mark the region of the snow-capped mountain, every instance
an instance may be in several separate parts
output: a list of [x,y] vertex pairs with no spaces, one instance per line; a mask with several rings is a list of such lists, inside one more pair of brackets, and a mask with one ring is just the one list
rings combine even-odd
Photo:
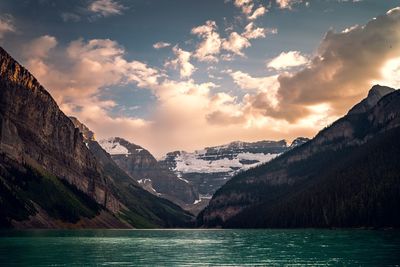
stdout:
[[187,180],[182,179],[173,172],[158,163],[154,157],[149,151],[138,145],[132,143],[122,138],[116,137],[98,141],[99,143],[104,150],[108,153],[120,168],[133,178],[145,189],[151,193],[168,199],[182,206],[188,204],[192,204],[198,200],[198,194]]
[[208,147],[202,150],[198,150],[194,152],[177,151],[169,153],[159,162],[175,173],[177,176],[190,182],[195,186],[201,195],[208,197],[212,196],[214,192],[235,174],[239,171],[246,170],[267,162],[274,158],[280,154],[287,151],[308,141],[310,139],[302,137],[295,139],[289,146],[285,140],[275,141],[243,142],[237,141],[224,145],[212,147]]

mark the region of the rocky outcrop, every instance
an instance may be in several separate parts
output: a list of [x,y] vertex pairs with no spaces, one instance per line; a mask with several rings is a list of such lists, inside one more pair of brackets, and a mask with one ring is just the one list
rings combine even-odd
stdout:
[[85,143],[89,141],[96,141],[94,132],[91,131],[87,126],[82,123],[75,117],[70,116],[69,118],[73,123],[76,128],[78,128],[84,139]]
[[385,86],[378,85],[374,85],[369,92],[367,97],[357,104],[352,108],[350,110],[348,113],[349,115],[354,114],[358,114],[363,113],[367,111],[377,104],[380,99],[384,96],[395,91],[395,89]]

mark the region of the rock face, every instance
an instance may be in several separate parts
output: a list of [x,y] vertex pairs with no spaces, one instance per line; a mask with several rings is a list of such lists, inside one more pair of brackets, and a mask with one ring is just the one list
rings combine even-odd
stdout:
[[210,147],[190,153],[183,151],[177,151],[168,153],[160,163],[174,172],[177,176],[190,182],[195,186],[201,195],[201,199],[205,200],[211,198],[215,191],[228,181],[232,176],[241,171],[256,167],[261,164],[265,163],[296,146],[301,145],[310,139],[301,137],[294,140],[289,147],[285,140],[277,141],[262,141],[250,143],[248,142],[233,142],[229,144],[215,147]]
[[10,57],[4,50],[0,48],[0,67],[1,81],[0,102],[0,119],[1,133],[0,150],[4,152],[20,163],[38,164],[50,172],[74,185],[80,190],[86,193],[98,202],[113,211],[119,211],[120,205],[112,195],[108,194],[107,183],[99,172],[98,164],[86,147],[80,134],[73,124],[58,107],[56,103],[50,95],[29,72]]
[[[365,100],[355,106],[349,114],[335,122],[329,127],[321,131],[310,141],[280,156],[266,164],[240,174],[231,179],[228,183],[215,193],[209,205],[198,217],[199,224],[204,226],[243,227],[400,227],[400,216],[398,212],[400,200],[400,167],[399,163],[400,140],[400,91],[387,94],[376,102],[377,93],[381,92],[378,87],[373,87]],[[377,103],[368,109],[368,103]],[[384,92],[393,91],[385,88]]]
[[[59,220],[76,223],[83,217],[88,218],[94,218],[98,215],[109,218],[114,218],[114,223],[108,224],[109,228],[118,224],[127,227],[140,225],[149,226],[169,226],[176,222],[181,223],[191,217],[173,204],[152,196],[139,187],[133,190],[139,200],[141,195],[150,195],[146,201],[153,201],[154,207],[162,209],[157,215],[141,213],[140,216],[128,208],[124,193],[116,178],[105,171],[104,167],[87,147],[86,139],[91,141],[95,136],[84,128],[76,129],[73,123],[58,107],[56,103],[50,95],[28,71],[19,64],[0,47],[0,189],[2,193],[2,201],[0,201],[0,220],[3,226],[17,225],[31,225],[27,223],[12,223],[27,220],[37,221],[36,227],[47,227],[37,218],[51,218],[55,221]],[[79,224],[83,227],[88,226],[93,227],[93,223]],[[14,203],[19,203],[17,207],[12,208]],[[139,222],[132,218],[141,218]],[[43,192],[38,189],[43,187]],[[170,210],[170,214],[164,210]]]
[[129,142],[127,140],[116,137],[105,140],[101,140],[99,143],[111,156],[118,166],[139,183],[143,188],[156,195],[170,200],[182,206],[186,204],[193,204],[199,197],[197,192],[189,182],[183,179],[178,178],[174,173],[160,165],[151,153],[142,147]]
[[348,113],[349,114],[358,114],[363,113],[367,111],[377,104],[380,99],[384,96],[395,91],[395,89],[385,86],[378,85],[374,85],[369,92],[367,98],[363,99],[360,103],[356,104]]

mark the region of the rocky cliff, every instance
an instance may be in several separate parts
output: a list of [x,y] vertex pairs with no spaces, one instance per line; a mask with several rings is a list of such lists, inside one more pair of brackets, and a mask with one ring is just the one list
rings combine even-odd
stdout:
[[112,195],[108,193],[107,182],[99,172],[98,164],[85,145],[79,132],[65,114],[60,110],[52,97],[27,70],[11,58],[4,50],[0,48],[0,73],[1,77],[0,106],[0,150],[8,155],[18,162],[41,166],[51,173],[67,181],[96,200],[96,202],[115,212],[120,209],[120,204]]
[[[71,120],[60,110],[52,97],[26,69],[0,48],[0,189],[2,193],[2,201],[0,201],[0,214],[2,225],[28,226],[33,224],[37,227],[47,227],[44,222],[51,219],[55,222],[48,225],[60,226],[64,222],[71,222],[80,227],[93,226],[97,223],[78,224],[80,219],[93,220],[101,214],[126,227],[145,226],[154,227],[178,225],[190,220],[190,216],[171,203],[155,198],[140,188],[130,188],[131,192],[130,196],[135,195],[139,202],[142,196],[151,196],[144,200],[149,208],[153,204],[157,214],[142,212],[136,213],[128,208],[123,187],[131,184],[123,184],[110,173],[106,172],[103,165],[88,148],[85,140],[93,139],[93,135],[83,129],[76,128]],[[136,202],[137,210],[145,210],[141,203]],[[117,223],[99,224],[103,227],[111,227]],[[12,208],[15,203],[18,207]]]

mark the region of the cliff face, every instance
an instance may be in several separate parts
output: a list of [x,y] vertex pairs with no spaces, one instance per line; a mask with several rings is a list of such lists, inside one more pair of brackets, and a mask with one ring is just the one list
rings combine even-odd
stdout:
[[[76,128],[73,123],[58,107],[55,101],[31,74],[0,48],[0,221],[0,227],[6,226],[43,228],[50,227],[162,227],[183,226],[191,220],[191,216],[172,203],[149,194],[116,166],[108,155],[95,141],[93,132],[82,125]],[[91,144],[94,149],[89,150]]]
[[[348,114],[317,134],[315,138],[303,145],[285,153],[268,163],[238,175],[233,178],[214,195],[209,205],[199,217],[199,223],[208,226],[239,227],[318,227],[393,226],[399,224],[399,218],[391,216],[398,205],[391,202],[399,200],[400,194],[394,193],[399,184],[398,153],[399,148],[398,135],[400,124],[400,93],[395,91],[385,95],[379,100],[374,99],[375,105],[369,108],[363,104],[370,100],[361,102],[364,111],[359,110],[359,104]],[[383,221],[379,219],[381,215],[387,219]],[[376,95],[371,91],[369,96]],[[383,189],[389,186],[393,189]]]
[[85,145],[79,131],[75,129],[73,124],[58,107],[55,101],[50,95],[28,71],[9,56],[4,50],[0,48],[0,73],[1,77],[0,104],[0,150],[6,153],[19,162],[42,166],[46,170],[67,181],[92,197],[99,203],[114,211],[118,211],[120,206],[117,200],[108,193],[106,182],[99,172],[97,163]]

